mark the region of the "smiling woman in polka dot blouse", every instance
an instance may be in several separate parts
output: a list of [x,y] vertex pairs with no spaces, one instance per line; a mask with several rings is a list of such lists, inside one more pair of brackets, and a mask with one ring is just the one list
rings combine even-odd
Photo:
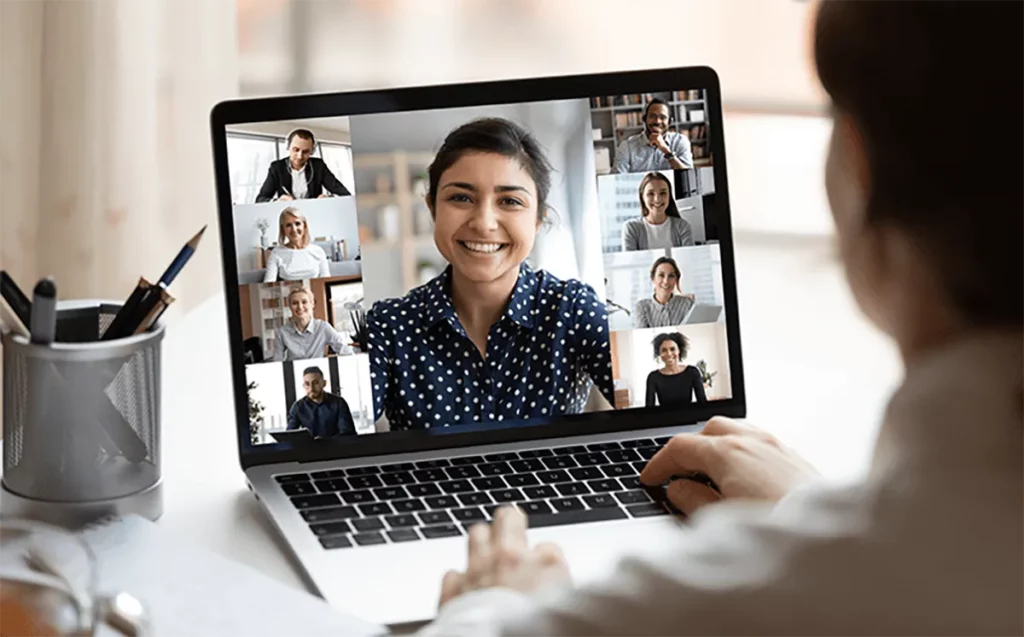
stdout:
[[517,124],[496,117],[466,123],[449,134],[430,167],[427,201],[435,221],[434,243],[450,265],[444,273],[401,298],[377,301],[367,315],[375,420],[386,414],[391,431],[513,420],[581,412],[594,383],[609,402],[613,399],[607,309],[590,286],[574,279],[563,281],[544,271],[534,271],[525,263],[546,213],[552,169],[535,138]]

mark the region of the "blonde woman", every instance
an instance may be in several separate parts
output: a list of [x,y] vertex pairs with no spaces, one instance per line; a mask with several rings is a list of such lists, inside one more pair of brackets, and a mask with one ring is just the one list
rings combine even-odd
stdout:
[[311,237],[307,219],[294,207],[287,207],[279,215],[279,245],[273,249],[268,260],[263,282],[271,282],[282,280],[299,280],[313,278],[321,278],[330,276],[328,257],[323,249],[316,245],[310,245]]
[[275,330],[274,349],[271,360],[275,362],[301,360],[324,357],[325,347],[329,345],[335,354],[344,355],[353,353],[352,348],[344,342],[343,335],[327,322],[313,317],[315,302],[314,296],[311,291],[303,287],[296,287],[291,290],[288,296],[288,305],[291,311],[291,317],[285,325]]

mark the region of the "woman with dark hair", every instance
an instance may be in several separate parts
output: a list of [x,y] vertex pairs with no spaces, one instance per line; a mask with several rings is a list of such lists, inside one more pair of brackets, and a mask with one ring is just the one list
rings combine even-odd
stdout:
[[[814,35],[816,70],[832,103],[833,132],[826,162],[826,186],[842,260],[854,299],[869,319],[894,340],[906,372],[885,413],[869,472],[842,483],[820,481],[811,467],[767,432],[724,418],[711,419],[700,434],[676,435],[649,463],[639,478],[652,488],[694,470],[708,475],[718,489],[684,478],[668,482],[666,497],[690,518],[661,549],[621,561],[618,571],[603,581],[572,587],[564,559],[553,544],[529,545],[526,515],[512,508],[499,509],[491,525],[471,528],[466,572],[450,572],[443,582],[439,617],[422,635],[526,636],[767,634],[780,635],[1024,635],[1022,555],[1024,480],[1021,449],[1024,444],[1024,269],[1022,265],[1022,61],[1020,39],[1024,2],[873,2],[833,0],[819,3]],[[935,103],[959,81],[967,98],[958,102],[957,117],[977,124],[977,134],[959,136],[953,148],[943,131],[949,114]]]
[[563,281],[542,270],[536,272],[525,263],[547,212],[552,168],[535,138],[520,126],[505,119],[487,118],[465,124],[450,132],[429,168],[426,201],[435,221],[434,242],[450,266],[439,276],[401,298],[376,302],[367,316],[375,419],[385,414],[391,430],[423,429],[581,412],[594,382],[610,403],[613,396],[607,310],[591,286],[572,279]]
[[625,221],[622,231],[622,239],[623,251],[672,248],[695,245],[691,224],[681,217],[673,195],[671,181],[660,172],[650,172],[643,177],[638,190],[642,216]]
[[663,367],[653,370],[648,376],[646,384],[646,395],[645,406],[649,407],[693,403],[695,398],[697,403],[702,404],[707,402],[702,376],[696,367],[682,364],[689,352],[689,340],[680,332],[658,334],[653,341],[654,359],[662,361]]
[[633,317],[635,328],[668,327],[680,325],[696,303],[693,294],[684,295],[675,293],[680,291],[681,271],[673,258],[663,256],[658,258],[651,267],[650,276],[654,289],[652,297],[641,299],[636,305]]

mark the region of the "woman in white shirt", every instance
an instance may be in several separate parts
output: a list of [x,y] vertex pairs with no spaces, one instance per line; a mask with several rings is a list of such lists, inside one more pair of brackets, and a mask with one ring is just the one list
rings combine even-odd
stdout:
[[622,239],[623,251],[673,248],[694,245],[692,226],[681,216],[672,194],[671,182],[664,174],[652,172],[645,175],[638,188],[642,217],[625,221],[622,231]]
[[[727,419],[712,419],[701,434],[675,436],[647,465],[640,480],[653,486],[690,470],[708,474],[719,490],[685,478],[669,482],[667,497],[690,518],[659,555],[626,559],[609,579],[586,587],[573,587],[557,546],[528,547],[525,518],[514,509],[498,509],[495,523],[470,530],[467,572],[450,572],[443,582],[441,614],[423,635],[688,635],[693,634],[1024,635],[1022,525],[1024,416],[1024,273],[1022,255],[1022,63],[1019,47],[1023,2],[870,2],[835,0],[818,4],[814,52],[818,75],[832,102],[832,137],[825,168],[826,188],[836,226],[837,245],[855,301],[870,320],[894,340],[905,363],[905,377],[886,411],[869,473],[852,484],[829,484],[770,434]],[[935,108],[935,96],[948,93],[950,78],[962,78],[966,99],[957,117],[983,123],[988,134],[961,136],[953,153],[941,131],[948,113]]]
[[270,282],[285,280],[298,280],[329,277],[330,273],[327,255],[321,247],[310,243],[311,235],[307,220],[296,207],[287,207],[279,214],[279,245],[274,248],[269,256],[263,282]]

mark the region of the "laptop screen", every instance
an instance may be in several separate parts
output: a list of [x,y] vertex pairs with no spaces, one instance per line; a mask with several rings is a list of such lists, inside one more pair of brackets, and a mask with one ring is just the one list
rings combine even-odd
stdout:
[[237,298],[247,392],[250,446],[322,445],[405,432],[428,435],[551,424],[567,416],[614,410],[670,411],[680,417],[733,396],[721,230],[727,213],[716,193],[713,141],[718,133],[706,86],[679,86],[666,90],[562,99],[231,124],[224,127],[230,188]]

